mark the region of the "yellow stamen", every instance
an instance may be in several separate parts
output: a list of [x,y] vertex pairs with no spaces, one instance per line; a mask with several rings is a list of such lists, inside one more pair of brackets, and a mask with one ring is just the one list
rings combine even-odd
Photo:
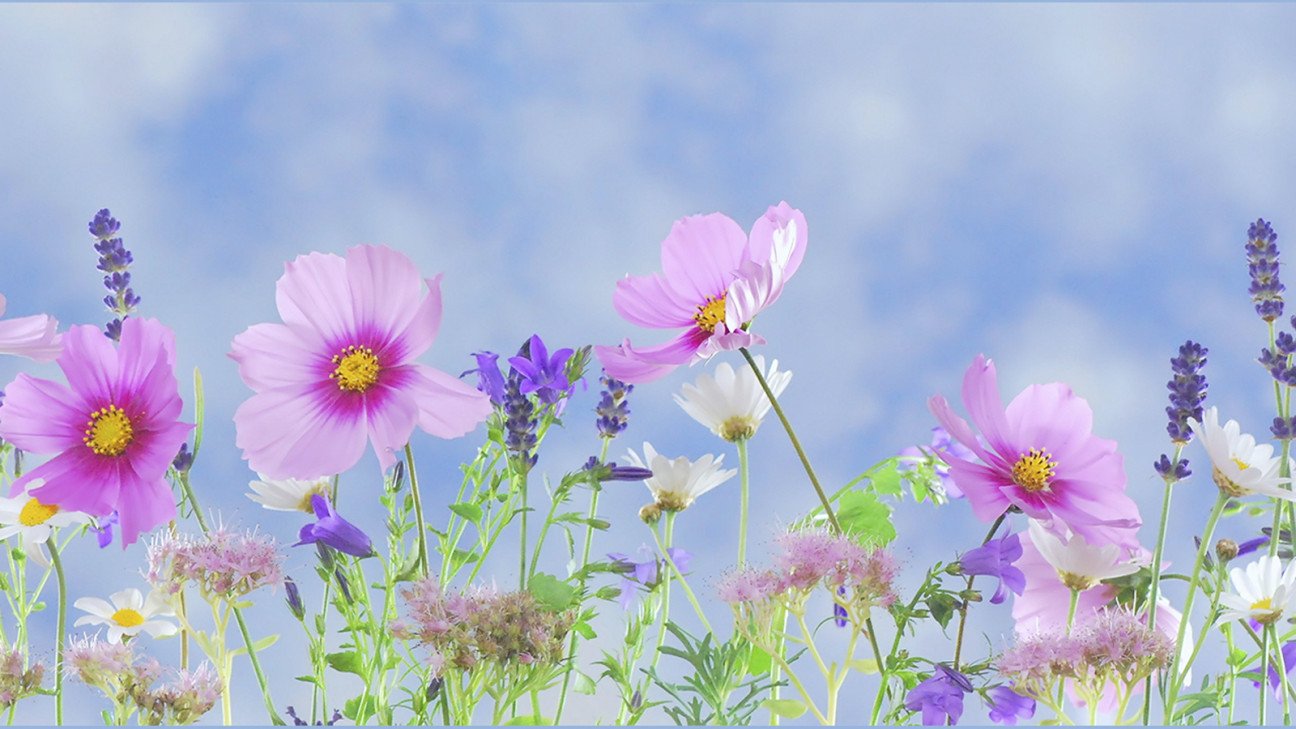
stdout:
[[115,457],[123,454],[132,441],[134,436],[132,422],[125,412],[114,404],[93,412],[84,432],[84,442],[95,454]]
[[144,622],[144,618],[140,613],[133,609],[127,608],[123,608],[118,610],[112,615],[111,620],[122,627],[132,627],[140,625]]
[[58,505],[50,505],[44,504],[32,497],[23,507],[19,515],[19,523],[24,526],[36,526],[45,523],[50,518],[59,512]]
[[1271,610],[1271,597],[1266,597],[1254,603],[1250,606],[1250,610]]
[[1029,492],[1034,493],[1048,489],[1057,463],[1053,461],[1047,451],[1041,448],[1032,448],[1028,454],[1021,456],[1012,468],[1012,478],[1014,483]]
[[725,302],[726,294],[722,294],[716,298],[708,297],[706,303],[697,307],[697,312],[694,318],[700,328],[709,333],[713,333],[717,325],[725,320]]
[[337,382],[338,387],[343,390],[363,393],[376,383],[380,370],[379,361],[370,348],[350,345],[332,358],[332,362],[337,365],[329,377]]

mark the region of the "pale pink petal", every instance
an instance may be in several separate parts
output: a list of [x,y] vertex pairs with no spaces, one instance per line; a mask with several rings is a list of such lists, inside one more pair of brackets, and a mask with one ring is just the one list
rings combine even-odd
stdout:
[[349,403],[334,395],[338,392],[330,381],[323,384],[270,390],[258,393],[240,405],[235,414],[236,442],[252,469],[273,479],[306,478],[338,474],[354,466],[364,453],[367,441],[367,426],[362,402],[357,399]]
[[72,390],[82,397],[91,410],[111,403],[115,390],[118,353],[112,341],[103,334],[97,327],[84,325],[70,327],[63,339],[64,351],[57,362],[65,375]]
[[784,281],[791,278],[802,262],[808,241],[808,227],[804,216],[800,210],[793,208],[784,201],[772,207],[753,223],[750,238],[751,259],[759,263],[774,261],[778,264]]
[[[1071,590],[1063,584],[1056,570],[1039,551],[1031,539],[1023,538],[1021,542],[1022,554],[1013,564],[1024,573],[1026,580],[1025,588],[1022,594],[1014,599],[1012,615],[1016,622],[1015,632],[1020,635],[1042,630],[1058,629],[1062,630],[1066,628],[1071,596]],[[1080,593],[1075,616],[1075,625],[1081,625],[1092,619],[1097,611],[1107,604],[1116,593],[1116,587],[1103,584]]]
[[[965,420],[955,414],[943,395],[937,394],[928,399],[928,408],[950,436],[973,452],[979,459],[985,463],[1003,467],[1005,462],[998,454],[991,453],[984,448],[976,437],[974,432]],[[953,458],[941,453],[941,457],[949,463],[953,463]]]
[[305,345],[318,350],[320,343],[331,347],[347,339],[357,328],[352,305],[345,259],[335,255],[316,252],[300,256],[292,262],[285,264],[285,272],[276,285],[276,303],[281,317],[285,324],[294,329]]
[[24,356],[39,362],[50,362],[56,360],[62,352],[61,338],[57,332],[58,321],[47,315],[35,315],[0,321],[0,353]]
[[[409,441],[419,417],[419,410],[408,386],[392,386],[406,377],[392,378],[393,385],[379,385],[371,388],[365,394],[365,406],[367,413],[368,435],[378,457],[381,470],[385,471],[396,463],[396,452],[403,448]],[[435,405],[443,405],[445,400],[439,399]],[[478,395],[483,394],[473,389]],[[408,370],[408,366],[400,369]]]
[[444,438],[456,438],[471,432],[493,412],[493,407],[488,396],[460,380],[434,368],[419,364],[409,367],[407,379],[401,387],[411,394],[418,409],[418,424],[425,431],[434,436]]
[[1075,484],[1056,480],[1053,485],[1054,496],[1051,512],[1091,545],[1116,544],[1133,549],[1138,548],[1137,528],[1142,524],[1136,503],[1120,489],[1106,489],[1089,493]]
[[979,429],[989,447],[1007,459],[1015,460],[1020,454],[1019,449],[1028,450],[1035,444],[1016,444],[1011,441],[1003,404],[997,384],[997,376],[993,362],[978,354],[965,374],[962,391],[962,397],[970,418]]
[[639,384],[654,381],[663,377],[676,369],[678,365],[662,365],[646,363],[627,355],[625,348],[629,346],[628,338],[624,344],[614,347],[603,345],[596,345],[594,349],[595,355],[609,376],[627,383]]
[[[346,252],[345,268],[355,320],[358,327],[373,327],[391,333],[403,331],[419,309],[422,280],[414,263],[405,255],[386,246],[361,245],[350,248]],[[435,337],[435,326],[430,336]]]
[[84,430],[89,421],[85,411],[77,407],[77,396],[61,383],[31,377],[25,373],[20,373],[14,382],[7,386],[4,403],[0,407],[0,436],[26,451],[39,454],[57,453],[83,444]]
[[630,323],[649,328],[677,328],[693,326],[700,306],[706,302],[701,299],[691,303],[682,301],[660,273],[644,276],[628,276],[617,283],[613,301],[615,310]]
[[435,278],[425,280],[429,290],[428,295],[411,308],[407,320],[398,327],[391,328],[386,341],[376,353],[387,366],[395,366],[409,363],[430,348],[438,332],[442,317],[442,294],[440,286],[442,275],[438,274]]
[[975,515],[979,520],[988,522],[998,518],[1011,503],[1008,496],[1004,492],[1002,475],[993,469],[983,465],[957,459],[948,459],[952,478],[965,495]]
[[702,329],[694,327],[661,344],[647,347],[632,347],[627,338],[622,345],[629,357],[648,363],[657,364],[679,365],[687,363],[712,335]]
[[760,264],[750,261],[745,261],[740,268],[737,276],[728,289],[725,306],[725,324],[731,331],[735,331],[755,318],[757,314],[775,301],[781,292],[783,284],[783,280],[771,264]]
[[251,326],[233,339],[229,356],[237,362],[240,378],[256,392],[277,387],[300,385],[319,380],[321,370],[327,367],[330,355],[325,355],[303,343],[297,335],[295,330],[280,324],[264,323]]
[[704,344],[695,355],[702,357],[708,357],[721,351],[735,351],[741,348],[749,348],[766,344],[766,340],[759,335],[741,329],[725,334],[715,334],[708,338]]
[[1031,385],[1017,395],[1005,410],[1005,415],[1012,440],[1025,446],[1046,448],[1058,463],[1068,461],[1092,441],[1092,410],[1085,400],[1074,395],[1069,387],[1060,383]]
[[726,291],[742,261],[750,257],[747,236],[733,220],[720,213],[687,217],[674,223],[670,235],[662,242],[662,269],[667,280],[681,300],[703,304],[706,299],[719,297]]

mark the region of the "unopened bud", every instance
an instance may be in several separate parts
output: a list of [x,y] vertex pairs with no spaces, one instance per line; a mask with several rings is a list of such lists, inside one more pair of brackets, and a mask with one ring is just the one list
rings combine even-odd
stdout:
[[952,562],[943,569],[945,573],[952,576],[958,576],[963,574],[963,568],[961,562]]
[[641,508],[639,512],[639,518],[646,524],[654,524],[660,519],[662,509],[655,503],[651,503]]
[[426,689],[425,694],[426,699],[429,703],[435,700],[442,690],[444,684],[444,680],[441,676],[431,679]]
[[290,610],[298,620],[303,620],[305,609],[300,596],[299,590],[294,580],[290,577],[285,577],[284,581],[286,593],[286,600]]
[[973,590],[965,590],[959,593],[960,597],[965,601],[974,603],[981,602],[983,598],[979,591]]
[[1215,548],[1215,552],[1217,557],[1221,563],[1225,563],[1237,557],[1239,553],[1239,545],[1233,540],[1224,538],[1217,541]]

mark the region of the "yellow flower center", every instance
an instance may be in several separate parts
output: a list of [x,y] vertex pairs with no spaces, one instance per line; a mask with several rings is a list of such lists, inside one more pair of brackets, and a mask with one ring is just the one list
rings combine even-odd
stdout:
[[713,333],[717,325],[725,320],[725,302],[726,294],[722,294],[717,298],[708,297],[706,303],[698,306],[694,318],[700,328],[709,333]]
[[1057,570],[1061,583],[1071,589],[1082,591],[1089,590],[1097,585],[1100,581],[1090,576],[1082,575],[1059,570]]
[[1034,493],[1048,489],[1057,463],[1053,461],[1047,451],[1041,448],[1032,448],[1028,454],[1021,456],[1012,468],[1012,479],[1014,483],[1029,492]]
[[1237,465],[1240,470],[1244,471],[1252,466],[1249,464],[1241,460],[1236,457],[1231,457],[1231,460]]
[[1254,603],[1250,607],[1251,610],[1271,610],[1271,597],[1266,597]]
[[338,387],[343,390],[363,393],[376,383],[380,370],[379,361],[370,348],[351,345],[342,350],[342,352],[331,358],[336,367],[329,377],[337,382]]
[[115,457],[123,454],[134,438],[133,426],[130,419],[117,405],[109,405],[94,412],[84,432],[84,442],[95,454]]
[[48,505],[42,503],[35,498],[30,498],[28,502],[24,505],[19,515],[19,523],[24,526],[36,526],[44,523],[58,512],[60,508],[56,505]]
[[299,503],[297,509],[308,514],[314,514],[313,495],[318,495],[327,497],[328,489],[328,481],[317,481],[306,492]]
[[127,608],[123,608],[116,611],[111,618],[113,622],[123,627],[134,627],[140,625],[144,622],[144,618],[140,613],[133,609]]

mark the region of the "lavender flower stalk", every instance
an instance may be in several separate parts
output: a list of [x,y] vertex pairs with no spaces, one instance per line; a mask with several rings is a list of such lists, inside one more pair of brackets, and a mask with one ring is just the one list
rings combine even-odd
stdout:
[[103,299],[105,305],[116,317],[105,326],[104,334],[115,341],[120,341],[122,321],[129,315],[136,313],[140,300],[131,287],[131,276],[128,269],[133,261],[133,256],[124,246],[122,239],[116,236],[121,226],[107,208],[99,210],[89,225],[89,232],[96,240],[94,247],[100,256],[97,268],[105,274],[103,281],[105,288],[111,293]]

